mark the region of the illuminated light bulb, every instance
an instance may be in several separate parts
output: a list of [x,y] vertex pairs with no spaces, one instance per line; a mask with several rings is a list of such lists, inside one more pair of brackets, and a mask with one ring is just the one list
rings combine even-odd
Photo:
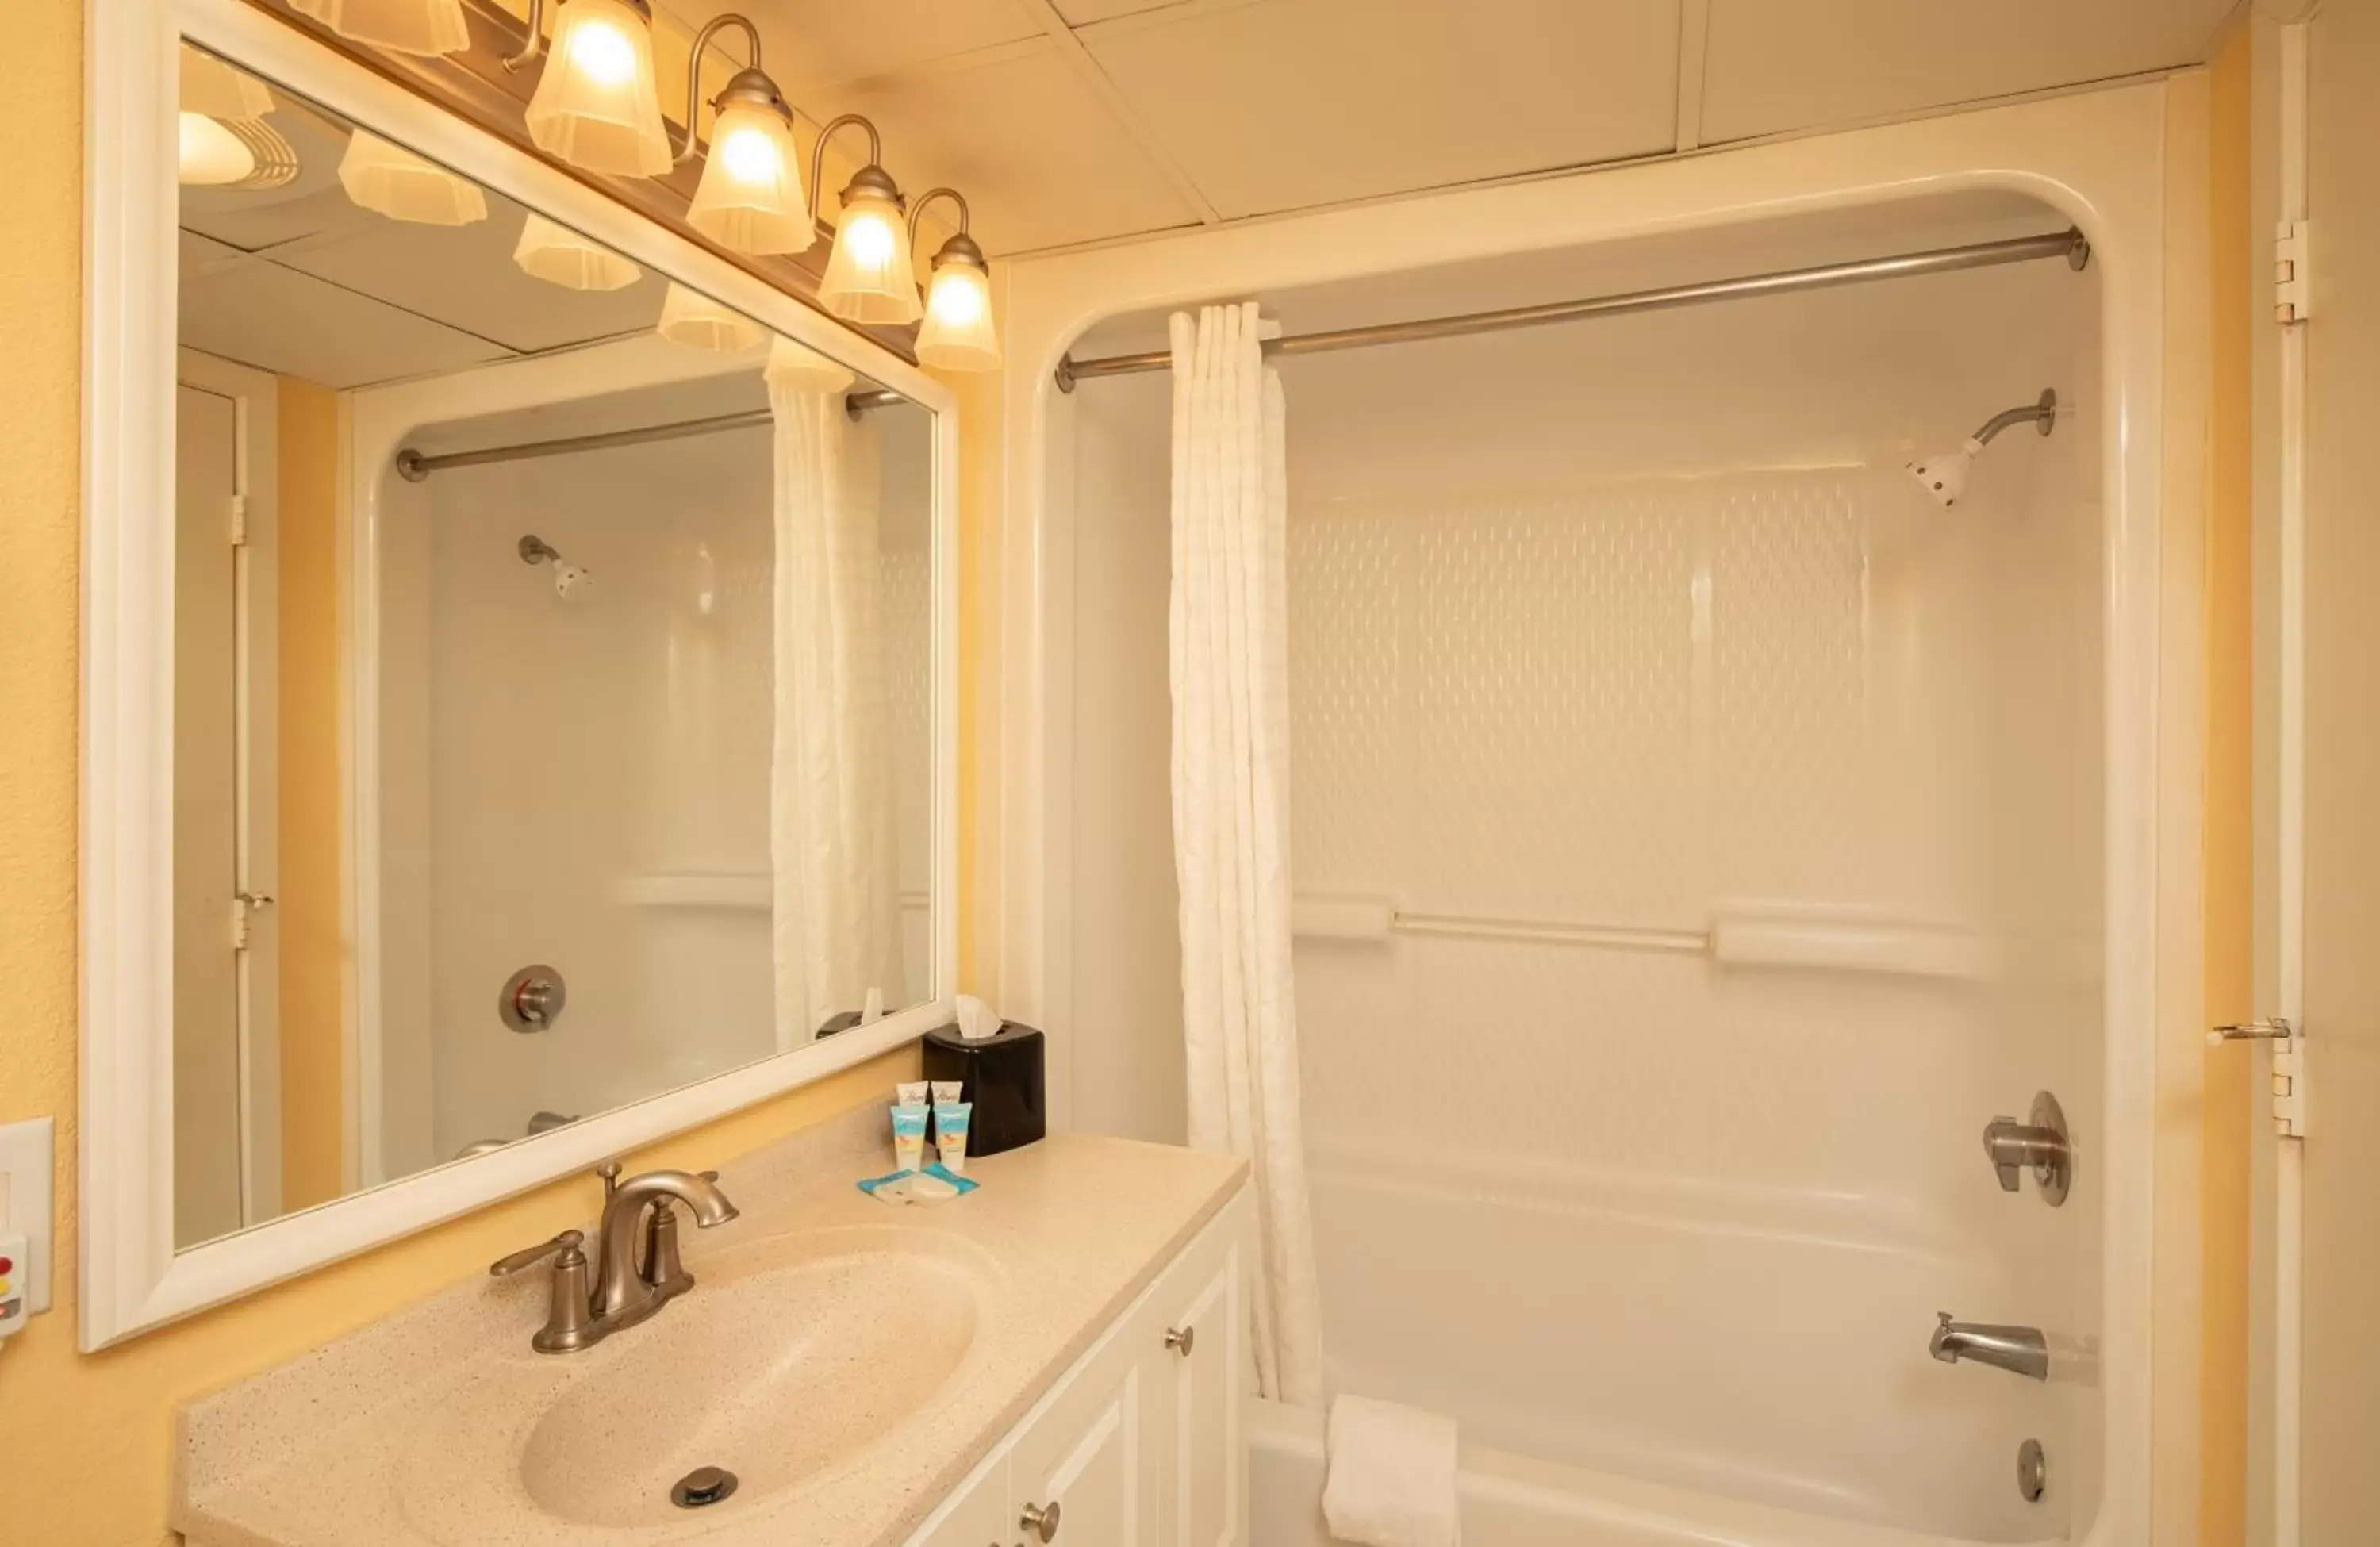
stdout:
[[410,152],[359,128],[353,131],[338,169],[338,177],[353,203],[397,221],[455,227],[485,220],[489,211],[484,193],[477,185]]
[[738,353],[758,347],[768,335],[765,328],[737,311],[673,281],[668,290],[656,330],[663,339],[695,348],[722,353]]
[[792,254],[806,250],[815,242],[816,227],[806,201],[789,114],[764,76],[751,70],[739,75],[722,96],[708,158],[686,215],[697,231],[736,251],[757,255]]
[[915,347],[921,364],[946,371],[964,372],[995,370],[1002,360],[989,285],[988,269],[978,246],[964,233],[951,238],[935,259],[923,321]]
[[291,8],[325,25],[342,36],[390,51],[429,56],[463,51],[470,45],[469,30],[461,0],[290,0]]
[[843,211],[826,272],[820,280],[820,301],[832,315],[866,324],[901,324],[917,321],[921,312],[907,233],[892,180],[873,165],[863,169],[843,194]]
[[634,262],[534,213],[528,214],[514,256],[516,265],[531,276],[577,291],[609,291],[622,288],[642,278],[642,271]]
[[573,32],[568,50],[569,64],[602,86],[615,88],[633,79],[638,63],[636,47],[619,28],[605,19],[581,26]]
[[178,115],[178,180],[181,185],[212,187],[239,183],[256,171],[257,162],[248,146],[223,123],[201,113],[184,111]]
[[585,171],[621,176],[657,176],[667,173],[674,159],[661,112],[653,58],[650,15],[645,0],[565,0],[556,20],[551,52],[525,116],[532,140],[540,148]]

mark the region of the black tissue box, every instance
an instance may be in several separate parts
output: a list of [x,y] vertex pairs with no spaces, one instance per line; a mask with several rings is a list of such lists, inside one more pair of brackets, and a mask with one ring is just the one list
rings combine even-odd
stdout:
[[923,1077],[929,1081],[960,1081],[962,1100],[972,1103],[967,1147],[969,1157],[1001,1153],[1043,1139],[1047,1131],[1044,1035],[1038,1029],[1005,1021],[992,1037],[976,1041],[962,1040],[955,1024],[926,1033],[922,1044]]

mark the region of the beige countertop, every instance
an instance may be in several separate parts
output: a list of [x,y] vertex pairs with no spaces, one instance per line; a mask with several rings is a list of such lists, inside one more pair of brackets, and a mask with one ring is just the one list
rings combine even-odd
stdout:
[[[276,1369],[182,1407],[175,1521],[192,1547],[553,1547],[563,1543],[802,1543],[823,1547],[897,1547],[1242,1185],[1246,1165],[1234,1157],[1072,1134],[969,1164],[981,1189],[936,1208],[890,1208],[857,1191],[855,1181],[891,1169],[885,1111],[871,1105],[722,1168],[721,1184],[743,1216],[712,1231],[681,1231],[696,1288],[656,1316],[578,1354],[539,1356],[528,1341],[545,1315],[547,1273],[469,1281]],[[680,1406],[699,1419],[719,1343],[687,1344],[686,1311],[759,1259],[776,1265],[808,1249],[815,1254],[895,1250],[949,1262],[967,1287],[975,1334],[926,1401],[887,1417],[870,1408],[870,1361],[853,1348],[910,1346],[904,1329],[870,1322],[875,1306],[836,1305],[813,1283],[804,1305],[830,1324],[850,1369],[785,1444],[837,1450],[835,1427],[868,1437],[800,1482],[697,1513],[656,1512],[632,1523],[595,1523],[530,1486],[523,1468],[547,1415],[570,1406],[580,1434],[604,1420],[571,1392],[621,1368],[657,1407]],[[753,1362],[837,1357],[790,1319],[743,1332]],[[546,1492],[601,1494],[606,1478],[570,1476],[566,1454],[540,1473]],[[949,1326],[919,1327],[917,1342],[952,1337]]]

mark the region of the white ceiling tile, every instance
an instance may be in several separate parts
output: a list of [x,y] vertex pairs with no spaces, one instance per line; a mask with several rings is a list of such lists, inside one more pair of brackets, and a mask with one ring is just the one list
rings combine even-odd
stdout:
[[[766,67],[806,113],[816,111],[801,99],[800,85],[873,77],[921,63],[1042,34],[1038,18],[1016,0],[751,0],[743,8],[761,29]],[[667,6],[690,31],[698,29],[716,9],[675,0]],[[740,60],[744,43],[738,35],[719,45]]]
[[1998,0],[1989,5],[1957,5],[1903,0],[1710,0],[1701,138],[1707,143],[1934,107],[2197,61],[2231,0]]
[[637,282],[611,292],[577,292],[527,274],[512,261],[525,218],[518,208],[492,194],[488,220],[455,228],[372,217],[369,225],[272,249],[267,255],[274,262],[381,299],[526,354],[650,328],[657,322],[666,287],[663,279],[647,270]]
[[180,237],[179,341],[183,346],[260,369],[339,389],[455,370],[507,357],[503,347],[382,302],[185,232]]
[[1228,217],[1252,214],[1666,151],[1674,143],[1679,12],[1671,0],[1269,0],[1264,4],[1166,9],[1085,29],[1080,37],[1196,186]]
[[[1046,41],[913,73],[852,84],[823,105],[826,112],[865,112],[882,128],[886,166],[912,196],[941,183],[955,186],[971,201],[974,234],[994,256],[1194,223],[1196,218],[1056,43]],[[833,189],[822,198],[832,218]]]

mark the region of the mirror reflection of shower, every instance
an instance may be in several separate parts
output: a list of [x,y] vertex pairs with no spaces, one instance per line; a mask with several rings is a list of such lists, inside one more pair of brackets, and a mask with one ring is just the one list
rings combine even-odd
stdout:
[[592,588],[593,577],[588,568],[569,563],[560,552],[533,533],[521,536],[516,551],[524,563],[532,566],[546,565],[552,567],[553,590],[557,597],[567,600],[576,592],[582,592]]
[[2035,403],[2008,409],[1993,416],[1956,450],[1909,462],[1905,469],[1925,492],[1946,509],[1953,507],[1964,491],[1975,457],[2002,432],[2019,423],[2034,423],[2043,437],[2051,434],[2058,408],[2055,390],[2045,389]]

